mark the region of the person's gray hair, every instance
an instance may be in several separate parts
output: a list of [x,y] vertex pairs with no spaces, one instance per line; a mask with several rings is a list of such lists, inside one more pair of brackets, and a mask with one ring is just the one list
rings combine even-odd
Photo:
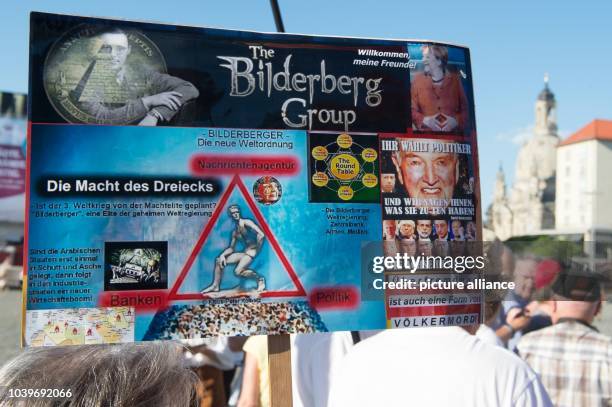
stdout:
[[170,342],[150,342],[109,345],[90,345],[29,348],[0,368],[0,406],[13,405],[16,400],[9,398],[8,389],[70,389],[72,394],[71,399],[35,398],[25,399],[28,406],[186,406],[193,406],[197,405],[195,392],[198,378],[185,364],[181,344]]
[[415,222],[412,220],[400,220],[398,223],[398,227],[400,227],[404,224],[408,224],[412,226],[413,228],[417,227],[415,226]]

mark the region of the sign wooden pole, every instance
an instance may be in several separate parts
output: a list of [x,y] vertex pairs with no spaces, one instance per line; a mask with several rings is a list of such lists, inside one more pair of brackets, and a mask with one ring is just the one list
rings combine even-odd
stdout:
[[268,355],[269,371],[270,393],[271,407],[292,407],[292,391],[291,360],[290,337],[289,334],[282,335],[268,336]]
[[[270,399],[272,407],[292,407],[292,388],[290,336],[286,334],[283,335],[268,336],[268,357],[269,369]],[[276,0],[270,0],[276,26],[278,32],[285,32],[279,6]]]

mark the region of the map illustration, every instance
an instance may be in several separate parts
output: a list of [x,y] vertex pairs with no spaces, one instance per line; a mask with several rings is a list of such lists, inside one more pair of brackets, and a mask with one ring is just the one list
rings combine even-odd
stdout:
[[134,342],[134,309],[130,307],[113,307],[111,308],[90,308],[43,310],[27,311],[27,319],[28,323],[25,330],[27,346],[44,346],[90,344],[106,344]]

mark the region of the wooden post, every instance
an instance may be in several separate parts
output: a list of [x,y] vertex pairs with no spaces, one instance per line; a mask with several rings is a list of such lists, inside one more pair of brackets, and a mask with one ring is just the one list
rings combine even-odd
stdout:
[[268,336],[268,353],[269,371],[270,393],[270,401],[272,407],[292,407],[292,391],[291,360],[290,337],[289,334],[282,335]]
[[[268,336],[268,356],[269,372],[270,394],[270,401],[271,407],[292,407],[292,393],[291,360],[290,337],[287,333],[283,335]],[[278,32],[285,32],[279,6],[277,0],[270,0],[276,26]]]

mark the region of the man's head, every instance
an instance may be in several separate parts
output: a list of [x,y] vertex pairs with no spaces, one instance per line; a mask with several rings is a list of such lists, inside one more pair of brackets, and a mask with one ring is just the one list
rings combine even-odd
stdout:
[[[431,140],[422,140],[429,145],[428,151],[405,150],[402,141],[398,140],[399,149],[392,158],[400,181],[403,185],[409,197],[420,199],[445,199],[450,203],[458,178],[459,170],[457,153],[445,152],[441,149],[435,151],[434,147],[450,143],[445,141]],[[421,204],[417,201],[416,206],[432,206],[425,202]]]
[[228,213],[233,219],[237,221],[240,219],[241,219],[241,215],[239,206],[234,204],[235,205],[230,205],[228,208]]
[[587,323],[592,323],[595,317],[601,311],[601,301],[595,301],[591,302],[587,301],[571,301],[571,300],[555,298],[551,303],[551,318],[553,323],[557,323],[562,318],[569,318],[581,320]]
[[395,190],[396,177],[395,173],[382,173],[381,176],[381,189],[383,193],[391,193]]
[[263,184],[263,191],[264,199],[267,201],[274,201],[278,200],[278,192],[274,184],[272,183],[267,183]]
[[435,220],[434,223],[436,233],[439,239],[446,239],[448,236],[448,224],[446,220]]
[[520,257],[515,260],[514,275],[515,288],[514,291],[518,296],[526,300],[531,299],[535,291],[535,278],[538,261],[534,257],[526,256],[524,257]]
[[461,229],[462,226],[461,221],[457,220],[453,220],[451,223],[452,232],[453,234],[453,238],[456,240],[463,240],[463,233]]
[[131,50],[126,33],[118,29],[110,30],[100,35],[100,39],[102,44],[100,52],[108,53],[110,56],[111,68],[115,70],[119,70],[123,67],[128,56]]
[[384,220],[383,223],[383,232],[385,240],[394,240],[395,236],[396,229],[396,225],[394,220]]
[[399,237],[402,238],[411,238],[414,236],[415,230],[415,222],[411,220],[403,220],[398,222],[399,232]]
[[416,225],[418,233],[420,239],[427,239],[430,237],[432,229],[432,225],[431,220],[417,220]]
[[270,177],[264,177],[262,182],[257,186],[257,192],[260,198],[262,203],[268,204],[277,202],[280,198],[280,193],[278,185],[274,179]]
[[559,273],[551,287],[553,294],[552,301],[550,301],[551,309],[551,316],[553,323],[557,323],[561,318],[571,318],[581,320],[590,324],[601,309],[601,305],[603,297],[601,285],[598,277],[590,270],[579,264],[566,264],[563,271]]

